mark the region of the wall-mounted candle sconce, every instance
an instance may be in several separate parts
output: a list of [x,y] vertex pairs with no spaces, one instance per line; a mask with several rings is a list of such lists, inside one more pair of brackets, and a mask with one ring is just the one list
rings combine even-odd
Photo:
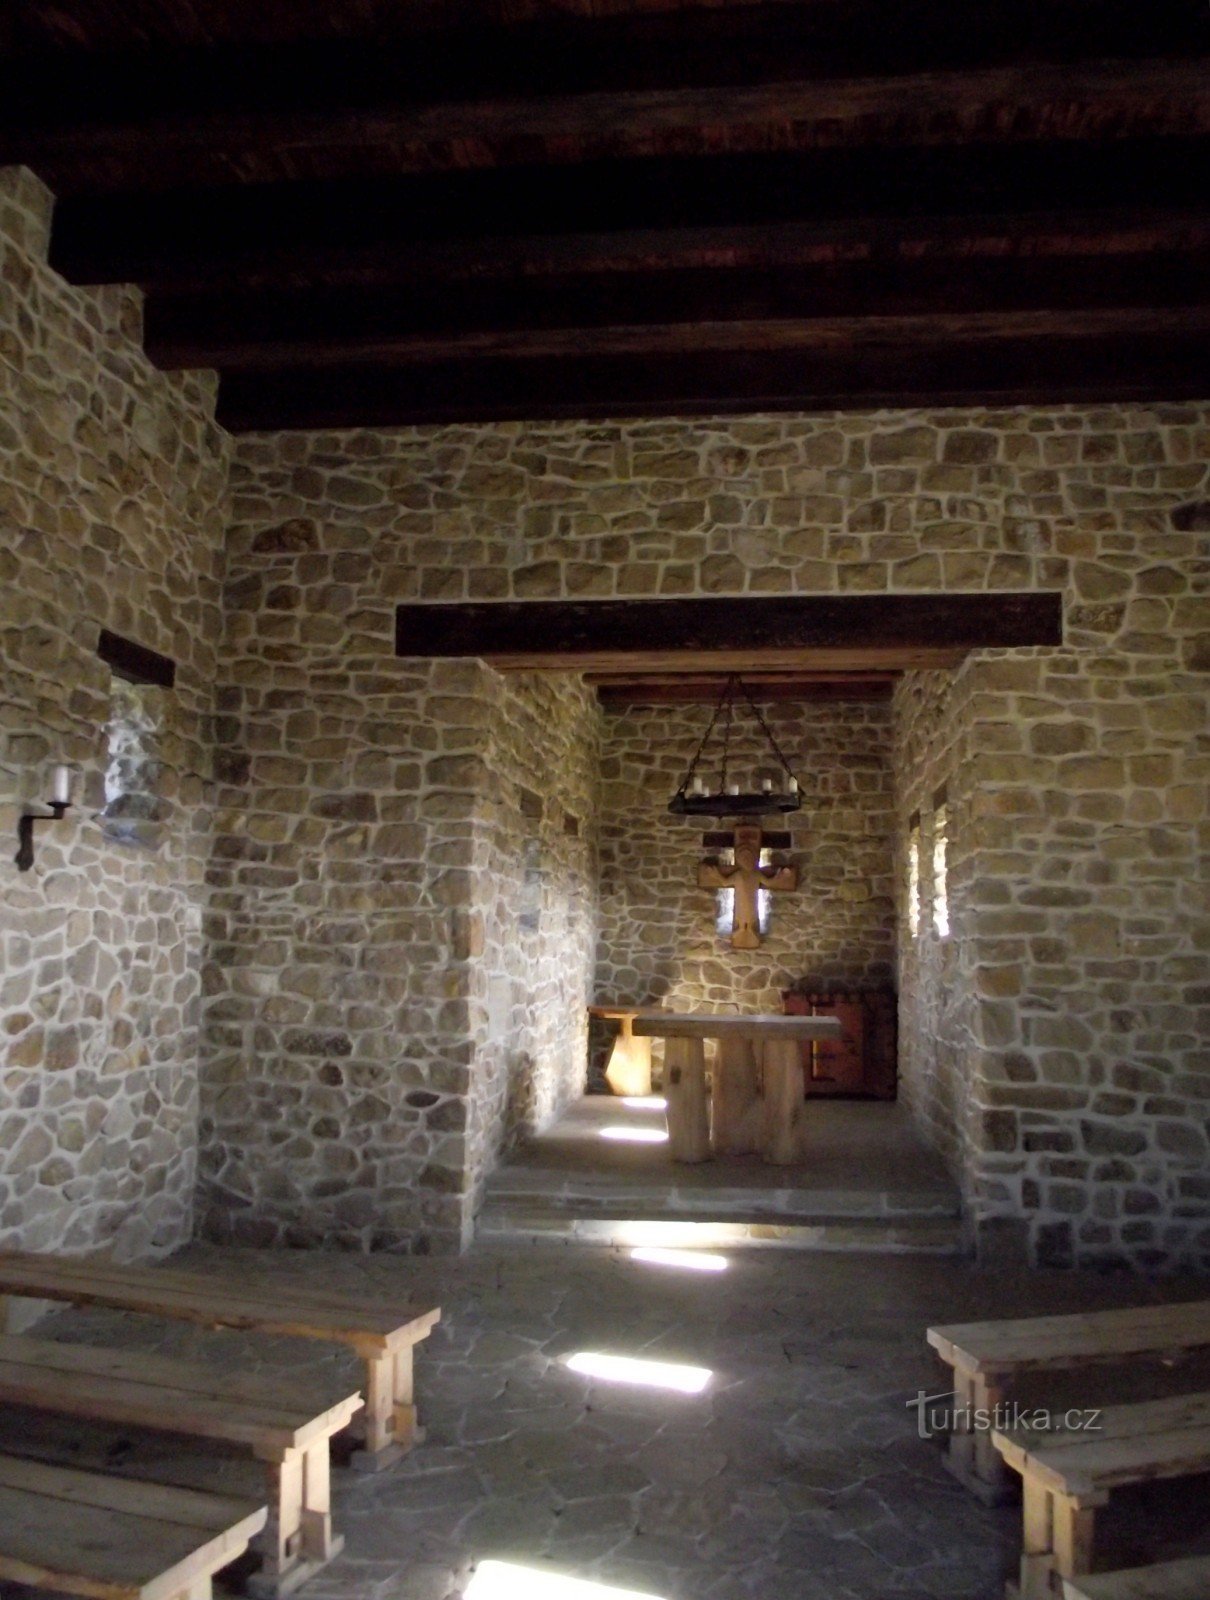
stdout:
[[50,781],[51,795],[46,803],[48,810],[44,812],[21,814],[18,825],[19,848],[14,860],[19,871],[27,871],[32,867],[34,860],[34,824],[39,821],[53,821],[61,819],[72,803],[75,778],[75,770],[70,764],[58,763],[50,768]]

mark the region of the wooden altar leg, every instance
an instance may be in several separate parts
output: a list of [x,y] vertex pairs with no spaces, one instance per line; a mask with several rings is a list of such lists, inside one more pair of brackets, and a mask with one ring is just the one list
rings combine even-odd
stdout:
[[619,1033],[614,1041],[605,1073],[605,1078],[613,1094],[623,1096],[649,1096],[651,1092],[651,1040],[646,1037],[636,1037],[632,1032],[633,1020],[630,1016],[620,1019]]
[[758,1149],[760,1110],[757,1069],[750,1040],[725,1036],[719,1040],[712,1087],[713,1141],[715,1153],[741,1154]]
[[711,1155],[705,1082],[704,1040],[696,1038],[667,1038],[665,1049],[665,1091],[670,1152],[674,1159],[686,1162],[700,1162]]
[[801,1045],[798,1040],[767,1038],[763,1044],[763,1066],[764,1088],[762,1140],[761,1148],[764,1159],[772,1164],[789,1165],[800,1159],[802,1105],[804,1089]]

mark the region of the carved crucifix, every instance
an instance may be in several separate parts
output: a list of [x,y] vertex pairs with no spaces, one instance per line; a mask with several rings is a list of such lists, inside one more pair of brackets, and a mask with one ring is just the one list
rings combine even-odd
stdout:
[[721,866],[712,861],[699,864],[698,887],[711,889],[728,888],[734,889],[734,912],[731,945],[737,949],[754,949],[760,946],[759,915],[759,889],[787,893],[797,888],[798,872],[795,866],[761,866],[762,831],[759,825],[737,825],[733,836],[734,866]]

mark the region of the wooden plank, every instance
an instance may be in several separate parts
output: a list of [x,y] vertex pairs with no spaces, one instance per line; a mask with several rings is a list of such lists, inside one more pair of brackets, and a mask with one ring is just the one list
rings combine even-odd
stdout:
[[11,1488],[121,1513],[143,1515],[207,1533],[230,1528],[248,1519],[256,1520],[261,1510],[245,1499],[145,1480],[134,1482],[96,1472],[79,1472],[67,1466],[60,1467],[0,1454],[0,1488]]
[[[173,1489],[157,1495],[155,1486],[130,1484],[90,1474],[25,1462],[6,1461],[0,1481],[0,1578],[107,1600],[169,1600],[242,1553],[250,1539],[266,1522],[266,1509],[215,1501],[218,1514],[209,1527],[200,1525],[200,1502],[211,1497]],[[139,1498],[158,1513],[139,1509]]]
[[343,1428],[362,1404],[358,1395],[311,1413],[283,1410],[268,1403],[239,1400],[223,1392],[221,1380],[207,1374],[201,1381],[210,1384],[209,1393],[194,1387],[175,1387],[159,1380],[143,1382],[136,1377],[66,1365],[62,1356],[53,1356],[45,1364],[33,1358],[11,1357],[5,1340],[0,1345],[0,1398],[7,1403],[72,1414],[95,1419],[192,1434],[243,1444],[264,1455],[303,1447],[313,1439]]
[[1002,593],[990,594],[733,597],[667,600],[428,603],[399,605],[396,617],[396,653],[407,657],[477,657],[508,670],[598,668],[642,661],[722,664],[737,654],[749,669],[772,657],[797,656],[805,661],[829,652],[890,655],[964,652],[973,649],[1062,643],[1062,600],[1060,593]]
[[161,1265],[116,1264],[101,1256],[63,1257],[34,1252],[0,1251],[0,1271],[25,1263],[38,1266],[54,1264],[55,1271],[85,1277],[96,1283],[125,1283],[141,1289],[146,1286],[170,1288],[198,1294],[216,1294],[225,1299],[262,1300],[268,1310],[287,1305],[338,1307],[348,1315],[364,1317],[369,1328],[388,1332],[416,1314],[414,1304],[381,1297],[366,1297],[320,1285],[314,1288],[280,1280],[276,1275],[263,1273],[253,1261],[240,1261],[239,1284],[255,1283],[263,1286],[247,1294],[242,1287],[234,1294],[216,1270],[175,1268]]
[[993,1442],[1008,1464],[1055,1493],[1081,1499],[1098,1496],[1119,1485],[1210,1470],[1210,1394],[1197,1394],[1103,1409],[1097,1431],[993,1433]]
[[203,1276],[161,1274],[157,1268],[113,1268],[108,1265],[15,1252],[0,1253],[0,1293],[115,1307],[199,1323],[205,1326],[238,1328],[290,1336],[336,1340],[358,1348],[388,1348],[409,1337],[422,1337],[439,1318],[440,1311],[385,1306],[374,1310],[343,1302],[335,1294],[331,1300],[283,1291],[279,1298],[274,1286],[267,1286],[264,1298],[240,1295]]
[[840,1021],[831,1017],[805,1017],[774,1014],[748,1016],[664,1013],[660,1014],[641,1013],[635,1016],[633,1031],[637,1036],[688,1039],[797,1040],[819,1038],[840,1038],[842,1031]]
[[1027,1370],[1070,1365],[1074,1362],[1112,1360],[1124,1356],[1159,1355],[1210,1347],[1210,1300],[1049,1316],[939,1326],[928,1330],[927,1339],[947,1363],[975,1372]]
[[1210,1555],[1183,1559],[1145,1567],[1139,1567],[1063,1580],[1063,1600],[1205,1600],[1210,1591]]
[[0,1337],[0,1360],[13,1366],[27,1366],[35,1372],[77,1374],[128,1381],[149,1389],[163,1389],[173,1396],[196,1395],[204,1400],[217,1399],[273,1414],[301,1428],[312,1423],[320,1414],[359,1408],[362,1399],[357,1391],[331,1394],[331,1379],[325,1375],[324,1393],[315,1392],[319,1386],[313,1379],[284,1380],[278,1373],[233,1373],[214,1366],[146,1352],[84,1345],[24,1336]]

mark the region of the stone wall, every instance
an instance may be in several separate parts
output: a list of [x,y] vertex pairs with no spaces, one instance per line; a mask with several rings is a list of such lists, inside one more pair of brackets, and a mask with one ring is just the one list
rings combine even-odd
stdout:
[[479,812],[481,850],[474,894],[483,924],[483,957],[472,964],[472,1030],[477,1041],[468,1160],[476,1205],[483,1180],[505,1148],[548,1125],[586,1083],[587,1017],[597,934],[600,714],[594,695],[572,676],[494,676],[498,687],[489,724],[492,740]]
[[[173,1249],[190,1235],[195,1181],[202,877],[208,844],[209,713],[219,627],[219,581],[228,440],[212,423],[213,387],[208,377],[158,374],[141,355],[138,295],[71,289],[45,266],[51,198],[28,172],[0,171],[0,840],[0,1245],[75,1252],[112,1247],[121,1258]],[[102,626],[176,659],[177,687],[155,692],[154,761],[140,761],[137,798],[124,789],[133,769],[126,701],[95,652]],[[13,863],[19,810],[46,798],[46,764],[67,759],[80,768],[79,802],[61,822],[37,828],[35,866],[20,874]]]
[[[901,958],[904,1092],[924,1127],[962,1173],[976,1236],[1050,1260],[1089,1259],[1168,1265],[1204,1257],[1210,1212],[1205,1134],[1210,1075],[1206,1054],[1206,672],[1210,659],[1205,508],[1210,416],[1201,405],[987,410],[473,427],[265,437],[240,442],[241,519],[305,540],[313,523],[326,530],[312,581],[331,584],[339,623],[312,605],[302,620],[287,584],[235,599],[285,641],[302,625],[341,639],[325,670],[384,652],[392,601],[808,592],[1059,590],[1066,600],[1064,649],[973,656],[950,684],[909,678],[896,700],[894,744],[904,768],[895,797],[900,826],[918,809],[927,851],[935,789],[949,786],[954,922],[949,942],[926,936]],[[611,988],[629,967],[608,921],[603,944]],[[356,589],[373,552],[377,588]]]
[[[578,1085],[593,932],[594,795],[602,719],[578,682],[502,678],[481,665],[395,659],[392,612],[396,600],[1058,589],[1066,602],[1062,649],[973,655],[954,675],[909,676],[880,732],[895,754],[904,1097],[961,1177],[978,1241],[1047,1261],[1205,1265],[1210,1244],[1207,724],[1210,410],[1194,405],[766,417],[251,436],[230,444],[213,424],[208,379],[156,374],[139,353],[137,296],[69,289],[45,268],[48,196],[25,174],[1,181],[0,529],[0,815],[14,844],[19,805],[40,798],[42,764],[66,756],[84,769],[85,803],[40,835],[37,867],[24,876],[0,858],[4,1099],[0,1119],[0,1238],[37,1247],[163,1249],[187,1234],[200,1113],[207,1228],[221,1236],[421,1249],[466,1239],[486,1166]],[[920,812],[926,888],[933,806],[943,784],[950,821],[952,934],[903,943],[903,829]],[[101,625],[176,659],[177,688],[122,700],[94,652]],[[603,987],[661,985],[660,930],[630,956],[616,905],[602,928]],[[882,893],[850,902],[865,972],[884,969],[887,925]],[[702,957],[690,987],[724,1005],[733,967]],[[607,823],[632,803],[655,823],[607,753]],[[840,928],[801,964],[850,960]],[[675,881],[662,834],[641,854]],[[745,977],[765,994],[782,983],[772,964]],[[605,839],[614,898],[622,840]],[[208,993],[205,1046],[196,1034],[201,981]],[[230,572],[219,596],[228,491]],[[651,723],[630,751],[660,744]]]
[[504,1144],[552,1114],[583,1075],[584,1009],[595,927],[592,904],[597,709],[578,680],[505,679],[477,662],[433,664],[395,657],[392,599],[417,559],[414,534],[396,522],[414,488],[373,442],[284,437],[242,442],[233,468],[226,648],[219,697],[220,787],[213,863],[206,1046],[201,1077],[205,1229],[216,1238],[419,1250],[455,1248],[467,1240],[486,1168]]
[[[797,813],[766,819],[767,828],[791,831],[793,845],[773,858],[798,866],[798,890],[770,897],[770,926],[759,950],[735,950],[717,928],[718,894],[697,887],[697,864],[707,857],[702,832],[724,824],[670,815],[666,808],[710,721],[710,706],[633,706],[607,714],[603,749],[601,837],[601,926],[595,982],[600,1003],[660,1003],[672,1009],[782,1009],[782,991],[789,987],[886,987],[891,983],[893,954],[891,718],[889,703],[854,702],[761,705],[761,712],[801,783],[805,806]],[[731,742],[734,770],[746,785],[777,774],[755,719],[747,711],[737,716]]]
[[[971,936],[976,908],[973,901],[971,795],[974,774],[971,747],[971,661],[952,672],[909,673],[898,684],[894,707],[895,840],[895,888],[900,1019],[899,1040],[900,1096],[933,1146],[941,1152],[970,1201],[971,1179],[979,1148],[979,1125],[970,1108],[978,1066],[975,1018],[976,992],[971,970]],[[946,893],[951,934],[942,937],[936,925],[933,849],[937,803],[943,795],[947,821]],[[908,921],[908,851],[914,830],[918,846],[918,917],[915,932]]]

